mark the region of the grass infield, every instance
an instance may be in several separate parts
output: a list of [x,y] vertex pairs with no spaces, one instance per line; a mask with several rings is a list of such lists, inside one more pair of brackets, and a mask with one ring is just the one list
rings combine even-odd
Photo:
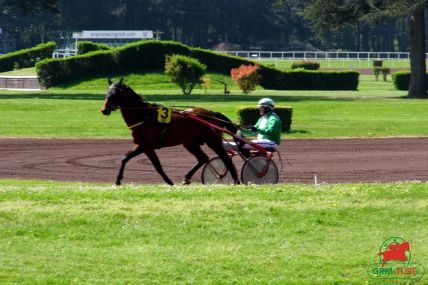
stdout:
[[[361,76],[359,91],[276,91],[259,89],[249,95],[243,95],[226,76],[212,75],[217,80],[228,80],[232,95],[227,96],[221,95],[223,86],[219,83],[213,83],[206,93],[204,89],[198,89],[190,96],[182,96],[175,86],[168,81],[163,74],[126,75],[128,84],[150,101],[178,108],[184,108],[188,106],[199,106],[222,112],[237,123],[237,110],[242,107],[254,106],[260,98],[269,97],[275,100],[278,106],[293,106],[293,119],[291,134],[284,134],[284,138],[321,138],[356,137],[427,136],[426,117],[428,110],[428,100],[405,99],[406,92],[394,90],[391,82],[375,81],[373,76]],[[109,117],[102,116],[99,111],[105,97],[107,83],[105,78],[101,78],[73,84],[40,92],[22,92],[0,91],[0,110],[2,121],[0,132],[2,137],[31,137],[64,138],[68,137],[85,138],[129,138],[129,132],[125,126],[119,113],[115,113]]]
[[368,265],[379,261],[378,251],[382,242],[391,236],[398,236],[409,241],[413,261],[428,266],[428,230],[425,225],[428,218],[428,183],[420,183],[311,185],[235,186],[204,187],[199,185],[171,187],[160,185],[129,185],[119,188],[106,185],[79,184],[29,181],[0,180],[0,284],[165,284],[172,283],[301,284],[373,284],[366,272]]

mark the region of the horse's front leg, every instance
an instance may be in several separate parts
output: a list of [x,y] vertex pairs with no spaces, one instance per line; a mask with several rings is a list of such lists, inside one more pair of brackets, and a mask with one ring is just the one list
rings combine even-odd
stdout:
[[154,150],[155,149],[146,149],[145,152],[147,156],[151,161],[156,170],[162,177],[166,183],[170,185],[174,185],[173,183],[165,173],[160,163],[159,159]]
[[202,150],[198,141],[194,143],[188,144],[183,144],[184,147],[197,158],[198,161],[192,168],[185,176],[185,178],[183,182],[184,185],[190,184],[190,181],[195,172],[206,163],[209,159],[209,158]]
[[127,162],[133,158],[144,152],[143,147],[139,145],[136,145],[135,147],[124,156],[122,160],[120,169],[116,179],[116,185],[121,185],[121,180],[123,179],[123,175],[125,167]]

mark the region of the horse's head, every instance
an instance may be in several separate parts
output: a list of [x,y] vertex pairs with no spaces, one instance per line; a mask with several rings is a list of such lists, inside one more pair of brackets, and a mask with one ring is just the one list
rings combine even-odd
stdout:
[[117,110],[120,106],[121,102],[121,98],[123,91],[123,78],[121,78],[119,82],[113,83],[110,78],[108,80],[109,86],[104,104],[101,109],[101,112],[105,115],[110,115],[112,111],[113,111]]
[[126,86],[123,82],[123,77],[117,82],[113,83],[110,78],[109,80],[108,78],[109,86],[104,104],[101,109],[101,112],[105,115],[110,115],[112,111],[114,111],[120,108],[135,106],[139,102],[143,102],[141,97],[133,91],[130,87]]

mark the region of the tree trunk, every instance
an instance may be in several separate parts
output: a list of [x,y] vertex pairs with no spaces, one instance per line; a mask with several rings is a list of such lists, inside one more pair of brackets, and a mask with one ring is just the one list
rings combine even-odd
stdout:
[[367,52],[368,50],[369,52],[369,35],[368,37],[369,32],[369,28],[367,24],[365,23],[364,22],[362,27],[361,46],[361,51]]
[[426,90],[426,74],[425,43],[425,29],[424,8],[420,7],[413,12],[411,16],[410,39],[410,55],[411,71],[409,91],[409,97],[422,98],[428,98]]

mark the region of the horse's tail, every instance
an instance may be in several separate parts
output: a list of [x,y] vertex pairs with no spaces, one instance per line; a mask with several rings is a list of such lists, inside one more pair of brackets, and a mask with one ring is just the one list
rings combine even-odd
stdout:
[[218,120],[219,118],[220,125],[228,130],[233,133],[236,134],[236,133],[239,129],[239,127],[233,123],[230,119],[221,113],[218,112],[214,112],[215,115]]

